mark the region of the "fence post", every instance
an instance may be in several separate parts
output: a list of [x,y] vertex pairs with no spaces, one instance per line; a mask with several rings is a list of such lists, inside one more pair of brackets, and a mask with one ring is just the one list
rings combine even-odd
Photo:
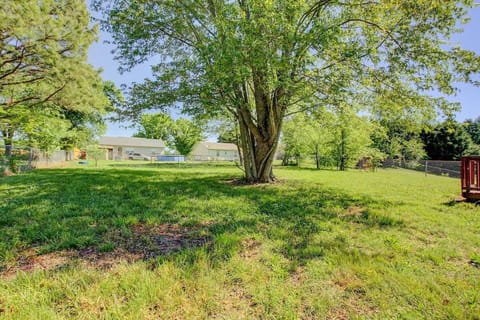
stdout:
[[425,175],[427,178],[428,168],[428,160],[425,160]]

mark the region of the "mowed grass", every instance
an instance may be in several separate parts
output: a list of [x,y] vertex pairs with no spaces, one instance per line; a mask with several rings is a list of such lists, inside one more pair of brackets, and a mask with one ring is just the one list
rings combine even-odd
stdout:
[[[47,169],[0,179],[0,318],[15,319],[360,319],[480,319],[480,208],[468,203],[457,203],[453,200],[459,193],[459,181],[453,178],[430,176],[405,170],[353,171],[343,172],[275,168],[280,182],[273,185],[240,185],[231,180],[242,176],[234,166],[169,165],[139,164],[135,166],[104,163],[102,167]],[[123,259],[117,255],[107,266],[82,260],[83,252],[97,252],[99,256],[128,251],[134,247],[136,255],[145,248],[145,259]],[[161,255],[154,247],[163,244],[161,236],[173,232],[178,237],[206,239],[201,244],[180,246]],[[167,228],[167,232],[156,236],[135,234],[135,230]],[[27,256],[41,261],[25,272],[21,267]],[[74,258],[49,265],[48,261],[67,252]]]

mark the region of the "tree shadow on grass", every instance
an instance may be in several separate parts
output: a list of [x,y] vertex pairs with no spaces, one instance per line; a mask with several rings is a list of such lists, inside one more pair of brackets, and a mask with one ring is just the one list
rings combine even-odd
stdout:
[[279,242],[278,251],[297,265],[323,255],[326,250],[349,250],[345,238],[339,236],[321,240],[317,239],[317,234],[332,232],[332,224],[355,224],[363,228],[402,227],[403,221],[382,215],[371,210],[387,207],[393,204],[366,197],[352,197],[342,190],[330,189],[323,186],[289,182],[273,185],[254,185],[232,186],[228,181],[232,174],[198,174],[193,178],[191,172],[117,169],[111,170],[56,169],[35,171],[29,174],[0,179],[0,190],[6,191],[0,197],[0,271],[17,269],[28,254],[35,259],[46,254],[98,261],[104,258],[111,259],[124,255],[129,260],[155,258],[180,252],[208,249],[212,257],[227,259],[240,249],[241,239],[257,233]]

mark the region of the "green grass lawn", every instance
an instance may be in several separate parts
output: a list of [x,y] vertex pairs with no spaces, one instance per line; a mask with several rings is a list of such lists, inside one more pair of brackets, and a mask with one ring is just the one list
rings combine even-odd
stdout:
[[0,179],[0,319],[350,319],[365,318],[390,319],[480,319],[480,208],[468,203],[456,203],[453,199],[460,193],[458,180],[403,170],[380,170],[376,172],[342,172],[276,168],[280,182],[273,185],[242,185],[234,182],[243,173],[233,166],[169,165],[125,162],[109,164],[104,162],[100,168],[82,167],[37,170],[29,173]]

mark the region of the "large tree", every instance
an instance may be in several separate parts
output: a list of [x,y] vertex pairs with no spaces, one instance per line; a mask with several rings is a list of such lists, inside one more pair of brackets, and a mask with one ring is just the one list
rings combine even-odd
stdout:
[[202,113],[214,116],[226,112],[232,113],[239,125],[246,179],[250,181],[268,182],[273,180],[272,164],[284,117],[311,97],[324,105],[336,103],[334,98],[339,92],[362,93],[366,96],[377,95],[400,88],[405,95],[411,94],[418,89],[427,91],[437,89],[446,94],[454,93],[451,83],[458,81],[471,81],[472,74],[479,71],[480,59],[473,53],[447,44],[451,34],[458,31],[458,22],[464,22],[469,8],[474,6],[473,0],[441,1],[412,0],[352,1],[326,0],[238,0],[234,1],[214,0],[203,1],[187,0],[113,0],[108,2],[96,0],[93,6],[104,13],[106,27],[111,33],[124,69],[128,69],[153,57],[159,62],[152,68],[154,78],[131,87],[131,110],[134,114],[142,108],[165,108],[176,102],[183,106],[185,112]]
[[44,135],[44,140],[40,135],[47,132],[42,124],[47,120],[50,129],[56,125],[63,128],[65,121],[69,122],[69,134],[62,137],[58,129],[57,140],[64,140],[64,144],[72,144],[94,133],[103,122],[102,116],[110,106],[108,99],[115,90],[113,84],[101,80],[99,73],[87,61],[87,49],[96,38],[97,28],[91,25],[89,13],[85,1],[77,0],[54,1],[18,0],[4,2],[0,8],[0,137],[5,141],[7,157],[9,155],[15,134],[19,134],[30,137],[30,141],[48,141],[49,134]]
[[5,108],[20,104],[35,105],[49,100],[66,87],[83,68],[88,69],[84,62],[88,48],[95,39],[97,34],[96,28],[90,26],[88,10],[83,0],[75,0],[55,1],[17,0],[3,2],[0,8],[0,107]]

